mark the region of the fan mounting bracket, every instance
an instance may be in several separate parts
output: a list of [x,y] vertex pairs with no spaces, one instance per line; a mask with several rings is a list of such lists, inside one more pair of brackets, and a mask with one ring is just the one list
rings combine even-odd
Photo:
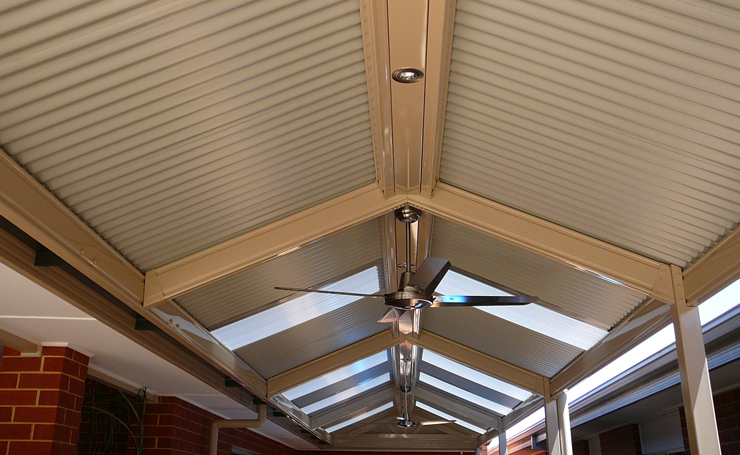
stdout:
[[403,223],[411,224],[417,221],[421,216],[422,212],[419,210],[407,204],[397,209],[396,209],[394,213],[397,220]]

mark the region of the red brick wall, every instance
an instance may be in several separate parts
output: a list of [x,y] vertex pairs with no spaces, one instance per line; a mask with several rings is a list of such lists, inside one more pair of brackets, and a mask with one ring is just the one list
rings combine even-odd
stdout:
[[[739,388],[714,395],[713,399],[714,403],[721,448],[722,454],[740,454],[740,388]],[[689,445],[686,421],[683,406],[680,410],[681,423],[684,441],[684,446],[687,450],[678,455],[689,455]]]
[[572,444],[573,448],[573,455],[589,455],[590,451],[589,449],[589,445],[587,440],[582,440],[578,441],[574,441]]
[[[196,406],[175,397],[162,397],[157,404],[148,406],[145,419],[144,438],[144,455],[207,455],[210,435],[210,424],[218,417]],[[232,445],[264,455],[300,455],[300,452],[246,429],[221,429],[219,435],[219,455],[230,455]],[[129,447],[129,454],[133,454],[133,450]]]
[[79,434],[80,415],[89,358],[68,348],[60,347],[43,347],[42,357],[21,357],[19,352],[8,348],[3,348],[3,356],[0,362],[0,424],[0,454],[22,455],[73,455],[77,453],[76,446]]
[[639,428],[637,424],[629,424],[600,434],[600,442],[602,455],[642,455],[639,432]]

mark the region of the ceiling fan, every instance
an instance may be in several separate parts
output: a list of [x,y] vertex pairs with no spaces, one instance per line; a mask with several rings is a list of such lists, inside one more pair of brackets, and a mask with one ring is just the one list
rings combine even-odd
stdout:
[[408,396],[410,389],[407,385],[401,388],[404,395],[404,412],[402,416],[396,417],[397,421],[395,422],[382,422],[366,424],[364,425],[377,426],[395,424],[400,427],[405,428],[412,428],[418,426],[426,426],[447,424],[451,424],[457,422],[454,420],[448,420],[426,421],[415,422],[411,420],[408,410]]
[[405,311],[433,307],[502,306],[524,305],[536,302],[539,298],[530,296],[476,296],[434,295],[434,291],[452,265],[448,260],[436,257],[428,257],[417,269],[416,274],[410,270],[411,260],[411,224],[417,221],[421,213],[409,206],[404,206],[396,211],[396,218],[406,224],[406,271],[402,273],[398,291],[380,295],[325,290],[279,287],[274,289],[301,292],[306,292],[376,298],[383,298],[389,310],[378,322],[392,322],[398,319]]

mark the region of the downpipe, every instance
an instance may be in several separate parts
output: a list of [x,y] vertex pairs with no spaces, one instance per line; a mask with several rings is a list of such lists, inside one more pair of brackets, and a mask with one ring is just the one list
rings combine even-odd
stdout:
[[258,419],[246,420],[215,420],[211,425],[209,451],[209,455],[217,455],[218,439],[219,430],[222,428],[257,428],[262,426],[266,418],[266,404],[260,404],[257,408]]

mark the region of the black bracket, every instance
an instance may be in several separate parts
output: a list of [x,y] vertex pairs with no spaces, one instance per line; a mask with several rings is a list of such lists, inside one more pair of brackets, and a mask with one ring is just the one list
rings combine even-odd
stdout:
[[34,265],[39,267],[60,266],[64,266],[68,264],[58,256],[43,245],[39,244],[37,248],[34,261]]

